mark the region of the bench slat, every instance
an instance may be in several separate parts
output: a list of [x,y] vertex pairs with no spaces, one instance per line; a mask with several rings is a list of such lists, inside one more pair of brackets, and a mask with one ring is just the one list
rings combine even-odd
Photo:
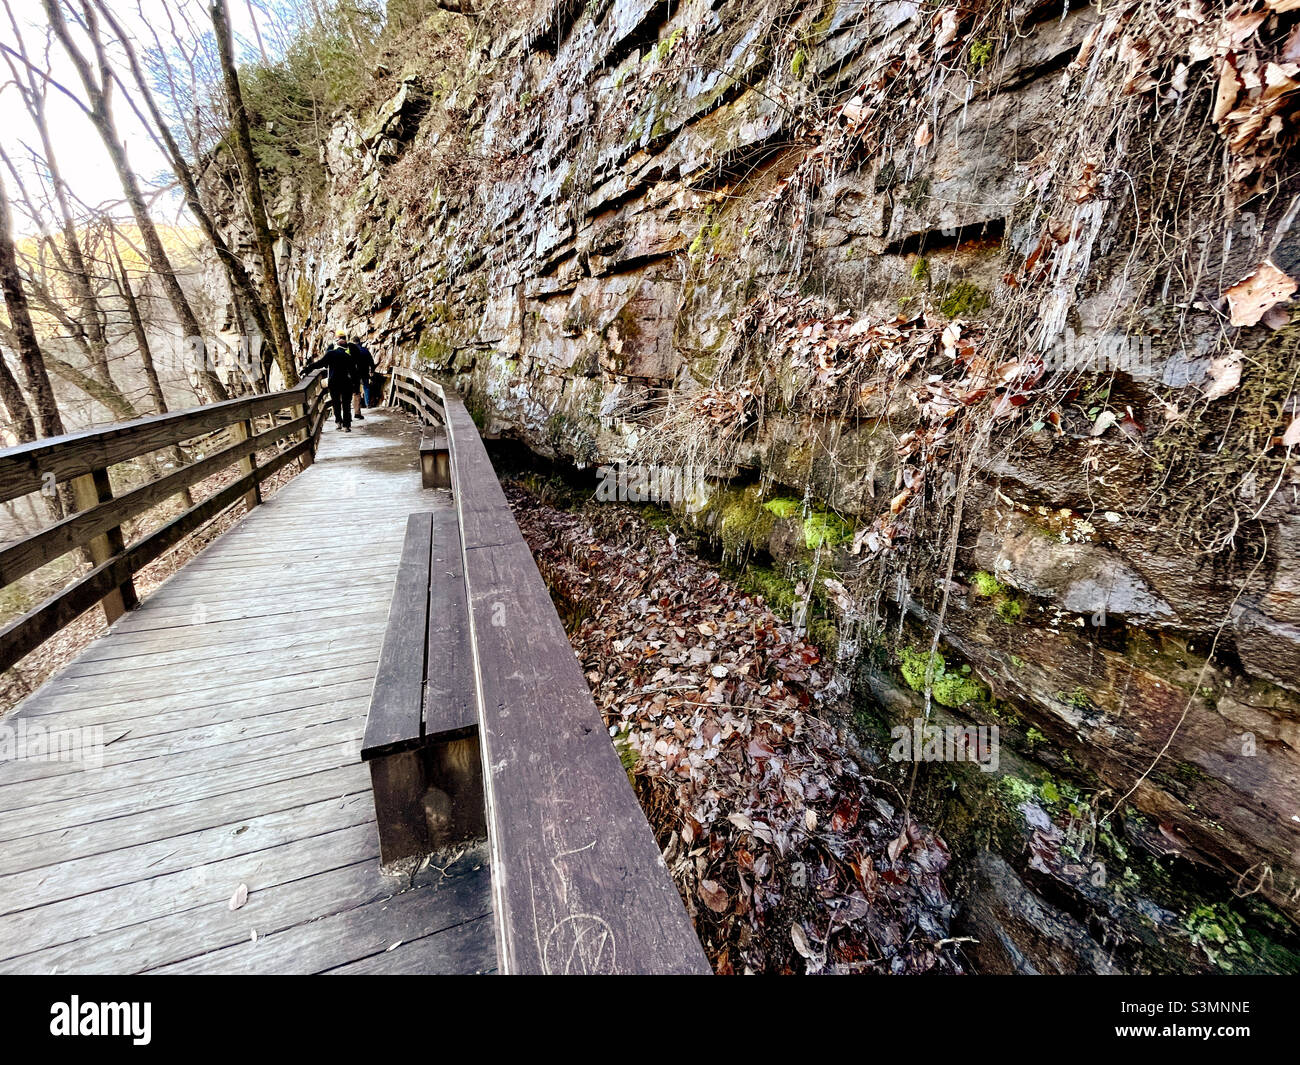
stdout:
[[433,513],[418,513],[408,516],[405,538],[387,625],[378,663],[361,753],[363,760],[420,746],[433,520]]
[[433,512],[431,577],[429,589],[426,682],[424,705],[424,734],[431,738],[451,738],[476,732],[478,724],[472,656],[469,644],[469,624],[459,526],[455,509],[449,503]]

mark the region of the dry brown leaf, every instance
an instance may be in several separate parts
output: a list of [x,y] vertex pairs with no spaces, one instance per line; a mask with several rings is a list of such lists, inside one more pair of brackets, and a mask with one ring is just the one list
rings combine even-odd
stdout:
[[923,147],[929,144],[933,139],[933,135],[929,125],[928,120],[923,120],[916,133],[914,142],[916,147]]
[[698,893],[700,897],[711,910],[719,914],[727,912],[729,906],[728,897],[724,889],[715,881],[708,879],[702,879],[699,884]]
[[945,48],[954,41],[957,35],[959,23],[957,8],[947,8],[938,14],[935,19],[937,26],[935,38],[935,47],[936,53],[942,53]]
[[1234,350],[1211,360],[1208,374],[1210,383],[1206,390],[1206,400],[1213,401],[1232,392],[1240,383],[1242,367],[1240,352]]
[[1291,447],[1300,446],[1300,417],[1296,417],[1292,421],[1285,432],[1282,438],[1282,444],[1287,447]]
[[888,855],[891,861],[896,861],[901,854],[907,847],[909,842],[906,825],[905,825],[897,838],[891,841],[887,849]]
[[1257,324],[1269,309],[1289,299],[1297,291],[1297,282],[1266,259],[1252,273],[1223,292],[1230,309],[1230,323],[1235,326],[1249,326]]
[[1217,60],[1219,71],[1219,79],[1212,116],[1214,122],[1220,123],[1233,111],[1238,95],[1242,87],[1242,81],[1235,67],[1233,56],[1228,56]]
[[792,942],[797,952],[806,959],[812,959],[817,956],[811,947],[801,926],[797,922],[792,924],[791,929],[791,936]]

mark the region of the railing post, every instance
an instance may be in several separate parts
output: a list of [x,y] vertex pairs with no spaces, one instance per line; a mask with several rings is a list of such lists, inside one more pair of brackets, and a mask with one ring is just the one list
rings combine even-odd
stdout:
[[313,407],[311,393],[311,385],[304,386],[303,403],[292,406],[295,416],[305,419],[305,424],[298,442],[308,442],[308,447],[300,458],[300,470],[304,470],[314,462],[314,446],[311,416]]
[[[233,423],[231,427],[235,443],[252,439],[257,435],[250,418],[245,420]],[[252,509],[262,502],[260,484],[255,481],[252,487],[244,496],[246,511]],[[240,467],[246,475],[256,476],[257,467],[256,452],[252,451],[245,459],[240,460]]]
[[[87,511],[114,498],[107,469],[96,468],[93,472],[73,478],[70,483],[78,512]],[[106,621],[110,625],[127,611],[139,604],[132,577],[128,576],[123,583],[103,598],[102,603]],[[123,551],[125,546],[120,525],[116,526],[90,540],[86,546],[94,565],[99,565]]]

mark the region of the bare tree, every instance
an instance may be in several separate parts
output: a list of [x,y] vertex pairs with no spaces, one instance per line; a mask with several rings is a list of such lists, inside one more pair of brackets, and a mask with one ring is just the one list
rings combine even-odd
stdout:
[[[81,312],[78,318],[78,331],[82,338],[93,373],[106,385],[113,385],[108,360],[104,315],[97,302],[83,254],[69,198],[49,131],[46,109],[48,87],[45,81],[34,73],[31,62],[24,62],[21,69],[7,52],[6,59],[17,87],[40,139],[44,165],[58,211],[64,240],[62,250],[56,244],[52,247],[68,277]],[[24,60],[28,59],[25,42],[8,0],[3,1],[16,45]],[[6,155],[5,160],[18,185],[18,177]]]
[[[41,253],[34,261],[31,256],[21,256],[15,247],[15,256],[20,270],[27,268],[23,280],[28,303],[57,322],[86,361],[87,369],[82,369],[51,351],[48,344],[42,348],[43,363],[49,372],[65,380],[107,409],[115,420],[126,420],[137,416],[137,411],[110,373],[106,314],[95,292],[96,283],[82,248],[81,234],[71,222],[63,231],[65,249],[50,236],[39,237],[38,247]],[[44,219],[24,185],[21,173],[1,148],[0,159],[9,171],[28,217],[39,225]],[[75,298],[71,302],[56,290],[43,266],[46,248],[50,252],[61,278],[70,282]],[[82,317],[74,317],[66,308],[68,301],[80,306]],[[75,266],[63,255],[66,249],[75,250]],[[93,329],[86,329],[86,318],[93,322]]]
[[19,384],[4,358],[0,355],[0,398],[8,413],[12,429],[19,442],[30,442],[36,438],[36,427],[30,408]]
[[[59,0],[42,0],[50,27],[74,66],[86,94],[88,104],[63,89],[78,104],[97,130],[118,176],[147,250],[151,266],[158,277],[178,322],[187,337],[202,337],[202,331],[162,243],[136,175],[131,169],[113,112],[113,88],[116,80],[106,53],[95,8],[88,0],[80,1],[82,22],[94,56],[94,65],[73,38]],[[205,363],[200,372],[205,389],[214,401],[228,398],[227,390],[214,369]]]
[[272,234],[270,230],[257,163],[253,151],[247,116],[234,58],[230,26],[224,0],[213,0],[210,9],[222,69],[229,119],[232,128],[248,217],[254,232],[255,243],[261,260],[265,302],[270,321],[276,359],[288,386],[298,383],[292,341],[288,329]]
[[109,25],[123,48],[139,97],[148,113],[148,119],[139,111],[131,94],[118,82],[125,96],[142,123],[162,149],[181,188],[187,207],[196,219],[225,269],[236,297],[242,295],[250,316],[262,335],[273,340],[270,349],[273,357],[275,347],[268,315],[260,293],[248,273],[242,260],[227,244],[202,200],[194,171],[163,114],[151,89],[135,48],[124,28],[103,0],[94,0],[96,7]]

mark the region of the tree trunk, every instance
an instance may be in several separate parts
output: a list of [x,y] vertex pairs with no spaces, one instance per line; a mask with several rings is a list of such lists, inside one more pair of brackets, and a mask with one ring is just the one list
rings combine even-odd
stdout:
[[0,356],[0,397],[8,413],[15,434],[19,443],[30,442],[36,438],[36,429],[34,420],[29,406],[19,384],[4,359]]
[[0,178],[0,283],[28,393],[34,402],[36,420],[42,436],[62,435],[64,429],[53,391],[46,371],[30,314],[19,270],[12,237],[9,204],[4,182]]
[[224,80],[228,109],[245,195],[248,216],[254,231],[255,241],[261,259],[266,309],[269,316],[277,361],[288,388],[297,384],[297,376],[274,248],[274,240],[271,233],[236,67],[234,61],[230,27],[224,0],[213,0],[210,8]]

